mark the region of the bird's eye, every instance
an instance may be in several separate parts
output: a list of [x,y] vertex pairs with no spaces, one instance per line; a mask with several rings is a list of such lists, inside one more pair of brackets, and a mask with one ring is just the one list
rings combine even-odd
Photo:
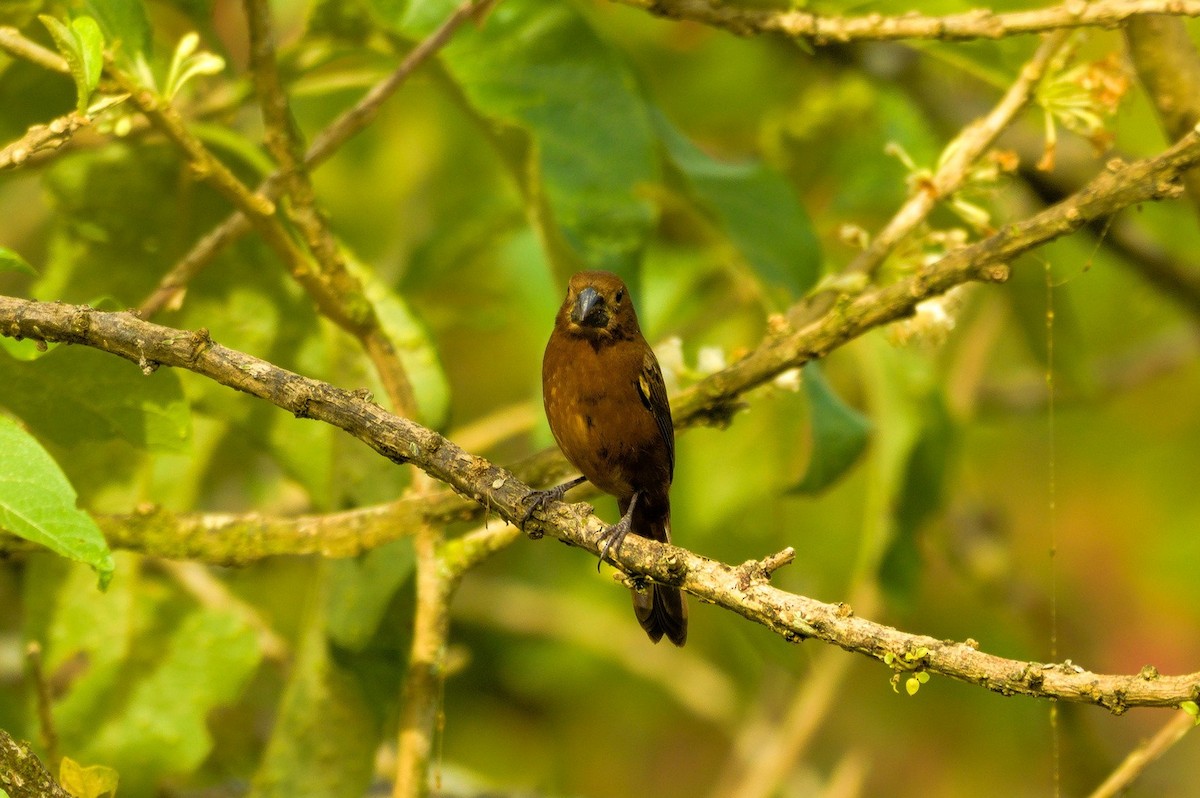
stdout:
[[624,296],[624,290],[618,290],[615,295],[615,302],[621,302]]

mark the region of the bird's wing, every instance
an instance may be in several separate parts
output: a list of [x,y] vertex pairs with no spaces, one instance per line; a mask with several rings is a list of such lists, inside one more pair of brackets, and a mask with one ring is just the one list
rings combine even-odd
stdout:
[[659,429],[669,456],[670,470],[672,477],[675,460],[673,423],[664,381],[660,367],[649,345],[645,346],[642,368],[638,380],[638,390],[643,403],[651,412]]

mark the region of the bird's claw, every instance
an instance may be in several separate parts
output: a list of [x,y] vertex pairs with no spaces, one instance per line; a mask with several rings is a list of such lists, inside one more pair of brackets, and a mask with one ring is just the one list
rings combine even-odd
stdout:
[[[535,512],[542,510],[549,504],[556,501],[561,501],[566,493],[572,488],[582,483],[584,479],[582,477],[546,490],[532,490],[525,499],[528,505],[523,514],[520,521],[520,529],[525,529]],[[531,537],[541,537],[540,533],[529,532]]]
[[607,527],[600,533],[599,540],[604,541],[597,565],[598,573],[601,565],[608,556],[610,549],[614,555],[618,553],[623,542],[631,527],[631,514],[626,514],[620,521]]

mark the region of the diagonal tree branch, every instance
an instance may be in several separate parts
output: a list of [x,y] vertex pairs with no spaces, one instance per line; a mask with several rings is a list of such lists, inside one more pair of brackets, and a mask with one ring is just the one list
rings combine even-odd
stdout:
[[72,112],[46,123],[34,125],[19,139],[0,149],[0,171],[17,168],[28,162],[29,158],[42,152],[58,149],[68,142],[77,130],[89,124],[88,118],[76,112]]
[[0,50],[12,56],[28,61],[51,71],[57,72],[70,76],[70,69],[65,59],[57,53],[42,46],[25,37],[16,28],[9,26],[0,26]]
[[[326,161],[350,139],[373,122],[383,105],[407,80],[417,69],[449,42],[455,32],[467,21],[483,13],[499,0],[466,0],[453,11],[441,25],[409,52],[394,71],[373,87],[353,106],[343,113],[315,137],[305,155],[303,165],[308,170],[314,169]],[[195,245],[160,281],[158,286],[140,305],[141,314],[148,317],[181,302],[185,286],[227,246],[250,231],[251,225],[246,215],[240,210],[236,210]],[[280,197],[284,188],[283,173],[278,171],[266,178],[255,193],[273,200]]]
[[[727,423],[741,395],[873,326],[904,316],[917,303],[953,285],[971,279],[997,280],[1005,277],[1004,262],[1019,253],[1131,204],[1176,192],[1172,181],[1197,155],[1197,138],[1194,132],[1162,156],[1127,166],[1115,173],[1102,175],[1076,194],[1027,221],[946,257],[940,264],[901,283],[856,298],[846,296],[823,318],[797,329],[780,322],[764,342],[744,358],[672,398],[675,420],[678,429],[704,424]],[[279,554],[320,553],[330,556],[350,556],[393,540],[420,521],[434,524],[479,517],[482,508],[451,491],[439,490],[391,503],[332,515],[289,517],[213,514],[174,514],[160,509],[98,519],[112,545],[159,556],[194,559],[217,564],[240,564]],[[513,466],[512,473],[534,485],[549,484],[570,472],[557,450],[545,450]],[[24,550],[24,542],[0,536],[0,552]],[[789,313],[789,319],[801,315],[806,308],[803,302]],[[15,334],[6,324],[0,333]],[[459,490],[469,499],[472,492]]]
[[[293,115],[278,69],[269,4],[266,0],[244,0],[249,30],[251,66],[264,118],[266,147],[278,165],[284,191],[291,201],[284,206],[287,216],[299,231],[330,289],[349,304],[366,303],[363,286],[349,271],[343,254],[324,216],[318,208],[316,194],[305,163],[303,138]],[[410,381],[393,343],[374,314],[364,314],[367,324],[357,333],[381,380],[395,410],[402,415],[416,417],[418,410]]]
[[[273,403],[299,417],[317,419],[345,430],[395,462],[411,463],[510,522],[520,522],[530,490],[506,470],[467,452],[431,430],[385,411],[358,394],[298,375],[213,342],[204,329],[191,333],[146,322],[129,313],[107,313],[84,307],[0,297],[0,335],[88,345],[124,357],[149,372],[158,364],[184,368]],[[973,644],[948,642],[911,634],[855,617],[847,606],[827,604],[770,587],[766,567],[753,561],[735,568],[672,546],[631,538],[619,553],[618,564],[628,572],[680,586],[692,594],[762,624],[792,641],[812,637],[886,662],[893,668],[926,670],[999,692],[1099,704],[1117,713],[1133,706],[1171,706],[1200,697],[1200,674],[1165,677],[1148,668],[1135,675],[1100,675],[1067,663],[1054,665],[1011,660],[983,653]],[[1111,169],[1062,203],[951,254],[919,274],[835,306],[827,315],[801,330],[779,332],[734,366],[685,392],[679,404],[681,418],[692,418],[709,402],[731,401],[740,393],[880,325],[909,314],[918,302],[965,281],[1004,279],[1009,259],[1131,204],[1180,194],[1179,174],[1200,161],[1200,135],[1193,131],[1160,156]],[[604,524],[584,505],[556,504],[536,515],[533,528],[597,554]],[[484,552],[488,542],[476,540]]]
[[1144,771],[1184,737],[1196,724],[1193,717],[1185,713],[1179,713],[1166,722],[1151,738],[1133,750],[1105,780],[1102,784],[1089,794],[1088,798],[1111,798],[1124,794]]
[[[1181,676],[1159,676],[1151,667],[1132,675],[1100,675],[1067,663],[1054,665],[1006,659],[981,652],[973,642],[956,643],[908,633],[855,617],[849,607],[791,594],[769,586],[765,565],[754,560],[737,567],[719,563],[675,547],[632,538],[623,545],[618,562],[625,571],[680,586],[705,601],[725,607],[794,641],[811,637],[884,661],[895,668],[927,670],[1007,695],[1019,694],[1100,705],[1118,713],[1135,706],[1171,706],[1200,697],[1200,673]],[[103,312],[84,307],[0,297],[0,334],[90,345],[151,368],[154,363],[185,368],[269,401],[301,417],[314,418],[341,427],[395,462],[411,462],[512,522],[521,518],[530,489],[503,469],[466,452],[447,439],[404,418],[392,415],[358,395],[293,373],[212,342],[204,332],[189,333],[145,322],[131,314]],[[538,529],[597,554],[604,525],[586,505],[557,503],[538,518]]]
[[1135,16],[1145,14],[1166,14],[1182,16],[1200,16],[1200,3],[1195,0],[1097,0],[1088,3],[1072,0],[1038,9],[998,13],[982,8],[941,17],[911,12],[898,15],[828,16],[801,10],[786,10],[718,0],[613,0],[667,18],[693,21],[728,30],[739,35],[775,33],[821,45],[837,42],[894,40],[915,38],[947,40],[988,39],[1067,28],[1092,27],[1115,27]]
[[1067,31],[1056,31],[1047,37],[994,108],[986,115],[967,125],[943,151],[936,171],[914,191],[883,229],[873,236],[869,244],[843,271],[847,274],[874,274],[899,243],[929,216],[939,202],[947,198],[962,187],[972,166],[979,160],[1030,101],[1053,59],[1066,42],[1069,35]]
[[0,730],[0,790],[6,791],[10,798],[72,798],[71,794],[65,791],[52,776],[43,764],[30,750],[28,744],[16,742],[7,732]]

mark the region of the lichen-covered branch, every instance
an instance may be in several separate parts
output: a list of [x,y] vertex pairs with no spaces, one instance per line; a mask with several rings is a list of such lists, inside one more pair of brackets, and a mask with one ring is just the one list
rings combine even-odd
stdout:
[[1067,28],[1094,27],[1115,27],[1135,16],[1145,14],[1200,15],[1200,3],[1195,0],[1071,0],[1037,9],[1006,12],[996,12],[981,8],[955,14],[940,16],[909,12],[893,15],[874,13],[858,16],[828,16],[809,11],[712,0],[613,0],[668,18],[698,22],[742,35],[775,33],[821,45],[837,42],[910,39],[962,40],[983,38],[988,39]]
[[[244,565],[272,556],[316,554],[327,557],[353,557],[410,534],[421,523],[444,524],[461,519],[475,507],[451,493],[443,491],[428,495],[408,496],[394,502],[339,512],[311,515],[277,516],[254,513],[178,513],[159,507],[140,508],[131,514],[94,516],[111,547],[139,552],[152,556],[230,566]],[[0,531],[0,555],[38,550],[37,546]]]
[[1073,195],[1027,219],[1003,227],[1000,231],[974,244],[951,252],[934,264],[897,283],[856,295],[844,295],[823,315],[813,321],[805,320],[811,307],[803,301],[788,312],[786,321],[777,325],[760,346],[729,367],[706,378],[673,399],[673,415],[683,426],[713,414],[716,408],[733,403],[741,394],[770,380],[787,369],[818,358],[867,330],[910,315],[918,303],[968,281],[1003,281],[1007,275],[1009,262],[1023,253],[1131,205],[1181,195],[1180,175],[1200,161],[1200,135],[1194,129],[1161,155],[1129,164],[1110,162],[1107,169]]
[[31,751],[28,744],[16,742],[5,730],[0,729],[0,787],[12,798],[74,798],[57,783],[42,763]]

